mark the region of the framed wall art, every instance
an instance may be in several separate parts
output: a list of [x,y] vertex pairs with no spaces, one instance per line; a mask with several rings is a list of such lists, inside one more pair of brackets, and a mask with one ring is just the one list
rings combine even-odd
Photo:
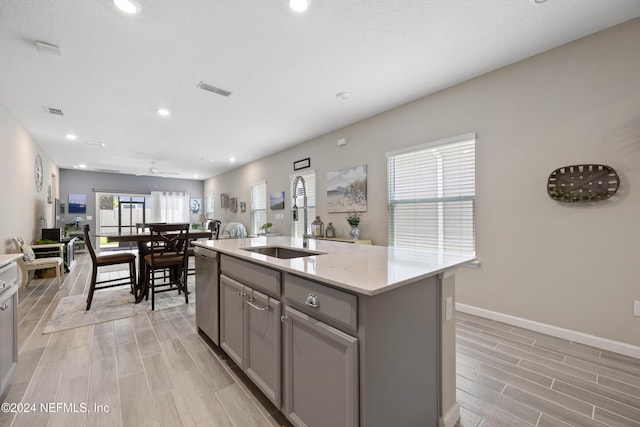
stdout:
[[360,165],[339,170],[333,171],[327,173],[327,210],[329,213],[354,211],[357,212],[367,212],[367,165]]
[[280,192],[270,193],[270,209],[273,210],[283,210],[285,207],[285,195],[284,191]]

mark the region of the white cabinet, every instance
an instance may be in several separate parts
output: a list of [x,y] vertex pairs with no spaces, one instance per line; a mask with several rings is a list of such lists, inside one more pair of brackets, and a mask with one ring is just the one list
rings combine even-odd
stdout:
[[196,275],[195,279],[196,285],[196,322],[198,329],[211,339],[215,344],[219,345],[219,256],[217,253],[201,248],[195,248],[195,257]]
[[358,339],[342,332],[295,309],[287,306],[283,317],[284,329],[284,371],[285,383],[284,412],[292,423],[301,426],[358,426]]
[[[281,306],[280,301],[259,291],[254,288],[222,274],[220,278],[220,346],[232,359],[276,406],[280,408],[282,395],[281,386],[282,382],[281,359]],[[221,265],[224,270],[224,260]]]
[[0,397],[4,397],[8,384],[13,373],[17,367],[18,359],[17,341],[18,319],[18,300],[17,267],[14,261],[0,267]]

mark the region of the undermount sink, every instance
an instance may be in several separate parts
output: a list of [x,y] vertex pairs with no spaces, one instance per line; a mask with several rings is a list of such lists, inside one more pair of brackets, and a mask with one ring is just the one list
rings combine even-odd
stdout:
[[265,246],[263,247],[257,247],[239,248],[246,251],[247,251],[261,254],[281,259],[290,259],[294,258],[305,257],[325,254],[322,252],[318,252],[287,247],[275,246]]

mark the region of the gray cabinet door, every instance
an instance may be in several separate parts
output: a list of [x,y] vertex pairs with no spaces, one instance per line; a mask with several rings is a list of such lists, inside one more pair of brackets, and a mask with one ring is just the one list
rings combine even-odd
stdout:
[[220,279],[220,344],[223,349],[239,367],[244,368],[244,315],[243,311],[244,297],[244,286],[238,282],[221,274]]
[[13,373],[17,367],[18,357],[17,344],[17,331],[18,325],[17,308],[17,285],[12,289],[1,294],[0,303],[0,396],[3,396],[6,391],[8,384]]
[[286,305],[284,321],[284,411],[290,421],[297,425],[313,427],[336,426],[358,426],[358,339],[314,319]]
[[246,335],[244,360],[246,373],[270,400],[279,408],[281,407],[281,319],[281,306],[280,302],[257,291],[245,288],[246,292],[245,309]]
[[219,297],[218,254],[209,250],[210,254],[204,254],[196,250],[195,258],[196,274],[195,280],[196,284],[196,321],[197,327],[209,337],[216,345],[220,345],[219,336],[219,314],[218,307]]

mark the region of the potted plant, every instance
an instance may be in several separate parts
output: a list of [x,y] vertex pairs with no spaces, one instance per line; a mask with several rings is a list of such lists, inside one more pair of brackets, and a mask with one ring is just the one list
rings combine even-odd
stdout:
[[353,240],[359,240],[359,231],[358,227],[361,221],[361,217],[359,212],[353,211],[349,211],[347,217],[346,216],[347,221],[351,227],[350,233],[350,238]]
[[259,230],[264,230],[266,236],[267,235],[270,233],[270,230],[273,225],[271,222],[267,222],[260,226]]

